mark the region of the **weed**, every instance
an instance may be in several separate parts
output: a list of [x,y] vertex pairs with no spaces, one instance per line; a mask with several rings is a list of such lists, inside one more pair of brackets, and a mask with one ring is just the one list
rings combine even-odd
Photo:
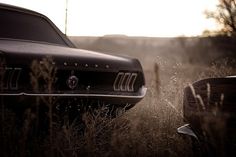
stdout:
[[[103,116],[108,114],[106,107],[101,103],[97,109],[87,112],[78,116],[79,122],[77,118],[72,122],[63,117],[55,117],[53,110],[57,105],[57,98],[49,97],[37,97],[35,103],[37,110],[30,108],[26,110],[23,126],[20,130],[16,128],[15,120],[16,116],[10,111],[5,108],[1,110],[1,116],[4,115],[4,120],[0,121],[5,131],[2,137],[1,144],[5,150],[1,149],[1,156],[58,156],[62,157],[93,156],[99,157],[100,156],[107,157],[112,156],[116,157],[131,156],[193,156],[191,141],[184,139],[176,133],[176,128],[184,123],[183,118],[182,102],[183,96],[183,88],[195,80],[206,77],[216,75],[218,68],[186,64],[181,64],[177,62],[163,58],[157,56],[156,63],[153,69],[145,72],[148,82],[148,91],[145,99],[128,111],[114,119],[108,116]],[[31,83],[36,93],[43,90],[49,93],[53,92],[53,84],[56,80],[56,69],[52,66],[53,60],[49,56],[41,61],[34,61],[32,64]],[[48,119],[48,123],[40,123],[42,114],[40,114],[39,106],[42,102],[48,107],[46,116]],[[39,130],[41,126],[49,129],[49,134],[39,137],[32,130]],[[195,94],[198,101],[201,105],[203,111],[209,104],[202,103],[201,97]],[[83,106],[89,106],[89,102],[78,100],[76,105]],[[64,106],[71,105],[69,102],[58,101]],[[222,94],[221,101],[216,105],[222,105],[224,98]],[[209,85],[208,90],[208,100],[210,96],[211,89]],[[45,86],[40,86],[39,81],[44,82]],[[233,68],[227,74],[233,74]],[[217,115],[218,111],[214,110],[213,114]],[[61,123],[60,118],[65,120]]]

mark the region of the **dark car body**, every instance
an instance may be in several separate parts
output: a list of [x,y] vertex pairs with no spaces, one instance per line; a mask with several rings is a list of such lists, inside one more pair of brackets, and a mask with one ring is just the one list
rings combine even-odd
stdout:
[[192,138],[193,145],[193,149],[196,156],[235,156],[236,151],[236,144],[235,146],[236,138],[235,134],[236,128],[236,105],[236,77],[232,77],[213,78],[209,78],[197,81],[192,84],[184,89],[183,112],[184,119],[187,124],[177,129],[178,133],[186,135]]
[[22,101],[27,101],[34,97],[51,97],[75,99],[92,99],[101,101],[106,104],[113,104],[123,106],[129,104],[133,106],[143,98],[146,92],[144,74],[140,62],[136,59],[122,57],[79,49],[78,50],[62,32],[45,16],[30,10],[3,4],[0,4],[0,42],[1,76],[1,87],[0,96],[4,97],[4,101],[9,101],[13,100]]

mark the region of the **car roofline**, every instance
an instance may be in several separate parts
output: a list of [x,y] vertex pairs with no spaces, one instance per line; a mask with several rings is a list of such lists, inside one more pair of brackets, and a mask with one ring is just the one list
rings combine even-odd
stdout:
[[14,11],[22,12],[30,14],[39,16],[44,17],[46,16],[42,14],[32,10],[25,8],[17,6],[12,5],[10,4],[0,3],[0,8],[9,10]]
[[63,34],[53,22],[46,16],[38,12],[28,9],[21,7],[8,4],[0,3],[0,9],[4,9],[12,11],[16,11],[22,13],[28,14],[40,17],[46,20],[53,28],[65,43],[68,46],[74,48],[76,48],[76,46],[67,38],[65,34]]

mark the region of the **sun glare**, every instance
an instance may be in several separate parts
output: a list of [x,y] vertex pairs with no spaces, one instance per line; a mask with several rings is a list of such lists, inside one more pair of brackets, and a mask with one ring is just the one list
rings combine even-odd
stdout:
[[65,19],[66,1],[68,5],[67,20],[67,34],[74,36],[100,36],[110,34],[121,34],[131,36],[141,36],[164,37],[187,36],[193,36],[200,35],[205,30],[215,30],[217,27],[213,20],[206,19],[203,13],[206,9],[214,9],[214,7],[217,3],[217,0],[183,0],[179,1],[175,0],[170,1],[158,0],[101,0],[97,1],[91,0],[33,0],[0,0],[1,2],[16,5],[34,10],[42,13],[46,15],[65,33]]

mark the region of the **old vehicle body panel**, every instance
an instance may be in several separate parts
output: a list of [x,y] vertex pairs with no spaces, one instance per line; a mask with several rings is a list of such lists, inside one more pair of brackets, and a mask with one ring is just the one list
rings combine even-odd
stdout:
[[[5,101],[14,98],[18,99],[20,97],[27,101],[28,97],[49,96],[65,98],[81,98],[102,100],[108,103],[123,105],[130,104],[134,105],[142,99],[146,93],[145,81],[143,71],[140,62],[136,59],[111,55],[79,49],[75,48],[68,38],[46,17],[36,12],[21,8],[8,5],[0,4],[0,11],[4,14],[0,14],[0,18],[4,23],[0,32],[0,54],[2,75],[2,87],[0,95],[5,97]],[[36,67],[47,66],[51,67],[55,69],[55,80],[51,89],[44,88],[45,84],[45,80],[39,80],[42,82],[36,90],[32,84],[32,75],[34,74],[33,63],[38,63]],[[41,30],[37,32],[37,24],[41,25]],[[49,58],[50,63],[45,63],[45,59]],[[27,22],[27,28],[25,28],[25,22]],[[41,20],[45,23],[37,22]],[[43,30],[45,26],[45,35]]]
[[236,118],[235,114],[236,108],[235,106],[236,102],[236,77],[223,77],[221,78],[209,78],[200,80],[195,82],[190,86],[189,86],[184,89],[183,110],[184,119],[187,124],[178,128],[177,131],[178,133],[192,137],[193,145],[193,149],[198,148],[202,154],[201,156],[219,156],[223,154],[225,156],[235,156],[235,142],[236,138],[235,133],[236,128],[235,126],[236,122]]
[[[51,56],[54,58],[58,58],[58,66],[64,66],[64,63],[67,62],[68,66],[75,67],[74,63],[84,63],[88,64],[90,63],[94,64],[87,67],[88,68],[96,68],[100,70],[101,67],[105,68],[109,71],[110,70],[116,70],[114,71],[123,70],[128,70],[141,71],[139,62],[134,59],[125,58],[106,54],[73,48],[66,47],[32,42],[21,41],[1,40],[0,38],[0,51],[6,54],[9,58],[8,63],[13,64],[22,64],[20,65],[27,63],[32,64],[26,61],[31,61],[34,59],[40,59],[46,56]],[[105,66],[95,67],[95,64],[99,64],[110,65],[108,69]],[[85,64],[77,67],[75,68],[81,68],[85,66]],[[12,60],[13,57],[18,58],[18,57],[21,59]]]

